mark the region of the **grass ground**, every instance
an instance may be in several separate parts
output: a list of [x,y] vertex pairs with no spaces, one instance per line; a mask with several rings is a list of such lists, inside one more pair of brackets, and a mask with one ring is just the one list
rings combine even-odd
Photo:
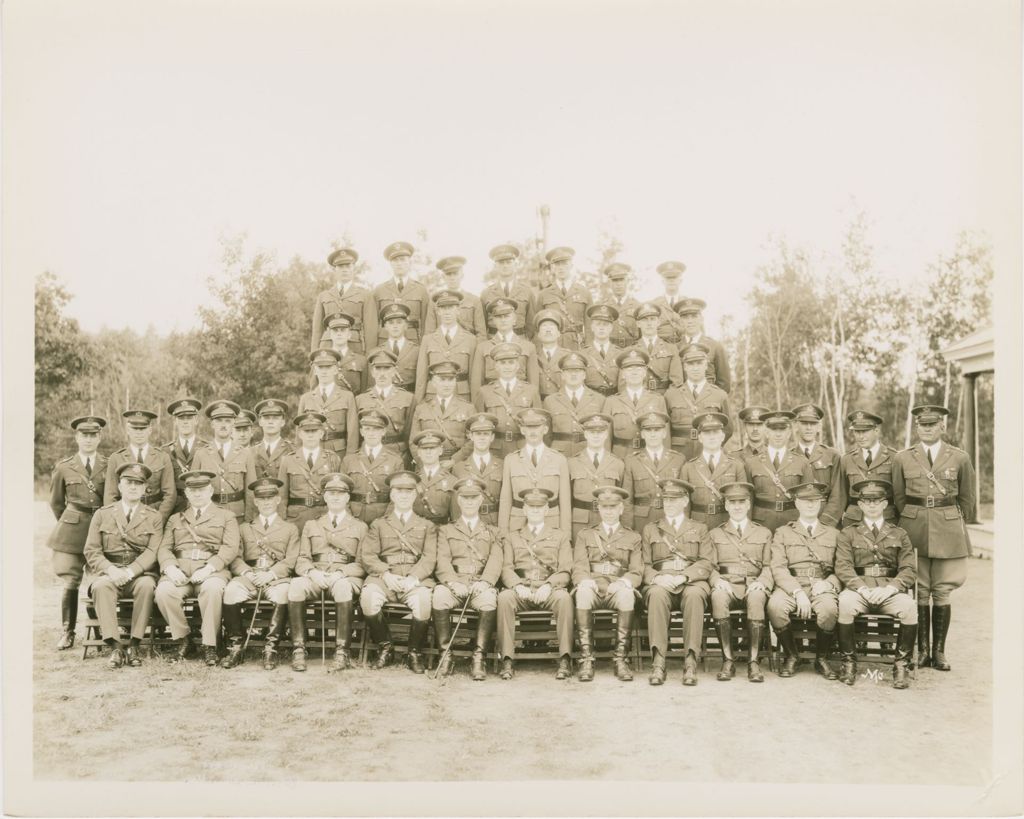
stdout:
[[229,672],[191,662],[177,666],[153,659],[140,668],[109,672],[101,658],[81,659],[81,651],[56,652],[59,588],[51,574],[45,541],[53,520],[45,504],[36,502],[34,549],[34,770],[39,779],[139,780],[495,780],[528,779],[728,781],[795,783],[977,784],[989,780],[992,695],[991,617],[992,561],[971,561],[969,581],[955,599],[955,620],[949,647],[952,673],[920,669],[909,691],[895,691],[868,666],[854,688],[824,681],[806,668],[789,680],[770,674],[763,685],[750,685],[743,677],[719,684],[709,670],[694,689],[680,686],[680,661],[670,662],[668,684],[656,689],[640,674],[633,683],[618,683],[602,661],[594,683],[556,682],[548,663],[522,663],[513,682],[471,683],[464,669],[443,685],[399,668],[326,675],[316,659],[305,674],[296,674],[286,665],[268,673],[253,661]]

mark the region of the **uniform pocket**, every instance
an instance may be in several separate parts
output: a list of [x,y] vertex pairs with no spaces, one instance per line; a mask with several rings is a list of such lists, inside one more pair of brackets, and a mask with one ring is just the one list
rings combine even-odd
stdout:
[[60,522],[70,524],[76,524],[81,522],[82,514],[77,510],[69,508],[66,508],[62,515],[61,514]]
[[956,507],[947,507],[943,509],[943,516],[945,520],[956,520],[961,517],[959,509]]
[[919,509],[915,506],[909,505],[904,507],[904,509],[901,514],[901,518],[914,519],[918,516]]

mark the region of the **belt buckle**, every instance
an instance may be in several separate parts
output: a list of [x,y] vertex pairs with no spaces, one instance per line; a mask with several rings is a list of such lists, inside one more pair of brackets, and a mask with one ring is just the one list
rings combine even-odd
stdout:
[[784,512],[784,506],[785,502],[776,500],[775,503],[775,512]]
[[193,549],[191,553],[191,560],[196,561],[200,560],[200,558],[198,557],[200,550],[196,549]]
[[653,377],[649,379],[649,384],[648,388],[652,391],[657,391],[658,387],[658,379]]
[[663,500],[661,496],[656,496],[658,497],[652,498],[651,505],[652,509],[663,509]]
[[592,500],[592,511],[595,512],[599,512],[598,501],[594,500],[593,502]]
[[698,437],[698,432],[696,428],[691,428],[689,437],[692,439],[697,439]]
[[260,556],[257,560],[256,564],[256,568],[260,570],[266,570],[268,567],[268,559],[264,556]]
[[714,503],[709,503],[707,506],[707,510],[706,514],[711,515],[717,514],[717,505]]
[[638,433],[632,440],[632,449],[640,449],[642,446],[641,438]]
[[580,443],[584,440],[583,433],[579,431],[574,431],[572,434],[572,439],[571,439],[573,443]]
[[935,496],[930,495],[925,498],[926,502],[926,508],[935,508]]
[[326,562],[333,564],[337,558],[336,554],[332,550],[326,554]]
[[514,435],[512,431],[508,430],[505,434],[505,441],[508,442],[512,442],[514,439]]

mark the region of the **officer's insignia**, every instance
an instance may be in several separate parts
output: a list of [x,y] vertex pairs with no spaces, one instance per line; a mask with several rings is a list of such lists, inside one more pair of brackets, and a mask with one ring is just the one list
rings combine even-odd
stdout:
[[956,475],[955,469],[949,468],[945,472],[945,479],[954,479]]
[[442,490],[443,490],[447,491],[449,487],[448,488],[448,483],[447,479],[443,479],[441,485]]
[[853,421],[860,422],[866,420],[865,412],[856,412],[853,417]]

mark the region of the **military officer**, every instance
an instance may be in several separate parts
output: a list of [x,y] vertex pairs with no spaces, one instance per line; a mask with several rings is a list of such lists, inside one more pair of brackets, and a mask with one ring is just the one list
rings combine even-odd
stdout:
[[702,346],[694,344],[684,347],[681,351],[686,380],[679,386],[670,386],[665,393],[665,399],[672,422],[671,446],[688,460],[696,456],[701,447],[693,420],[695,415],[706,412],[721,413],[726,419],[724,430],[726,440],[732,435],[731,418],[732,412],[728,396],[724,391],[706,378],[708,355],[707,350]]
[[876,611],[896,617],[901,622],[893,667],[893,688],[904,689],[909,687],[908,670],[916,637],[917,615],[915,602],[909,593],[916,583],[916,568],[913,547],[906,532],[885,520],[883,514],[891,500],[892,484],[884,479],[874,478],[856,482],[851,488],[858,498],[857,504],[862,514],[859,522],[845,526],[838,535],[834,572],[844,587],[839,596],[838,635],[842,661],[841,682],[853,686],[857,673],[855,647],[854,620],[857,615]]
[[662,281],[663,293],[653,300],[660,312],[658,335],[668,343],[676,347],[685,335],[681,318],[673,307],[680,299],[680,288],[682,276],[686,269],[686,265],[679,261],[667,261],[658,265],[656,270]]
[[533,343],[513,332],[512,327],[515,315],[514,305],[511,300],[500,298],[490,303],[489,315],[496,329],[494,336],[478,343],[474,355],[470,375],[470,385],[471,395],[475,401],[482,387],[500,378],[494,351],[500,346],[512,345],[517,351],[517,366],[514,372],[518,380],[535,385],[539,383],[539,373],[536,348]]
[[450,522],[452,499],[451,494],[455,481],[450,471],[440,465],[442,451],[443,437],[434,430],[424,430],[416,435],[411,442],[418,466],[418,494],[412,510],[417,514],[439,526]]
[[657,305],[649,302],[638,307],[636,314],[637,324],[641,335],[632,349],[644,352],[648,356],[646,383],[647,389],[664,395],[669,386],[682,384],[684,380],[683,372],[676,345],[666,341],[658,335],[660,310]]
[[282,457],[277,478],[282,482],[279,513],[283,519],[294,524],[298,530],[309,520],[319,517],[323,512],[325,502],[320,491],[320,483],[324,475],[340,471],[341,463],[338,455],[322,446],[322,440],[326,419],[322,413],[310,412],[295,416],[294,420],[301,446]]
[[360,255],[352,248],[342,248],[331,253],[327,260],[334,272],[337,282],[335,287],[318,293],[313,311],[310,349],[317,349],[325,338],[324,331],[328,316],[339,313],[344,313],[352,317],[351,334],[348,343],[355,353],[363,354],[366,350],[363,335],[363,317],[367,309],[367,303],[373,300],[370,291],[365,287],[355,282],[356,272],[354,267]]
[[[268,628],[264,652],[264,669],[271,670],[277,666],[277,646],[283,635],[289,608],[289,585],[299,552],[299,532],[295,525],[281,519],[278,513],[282,481],[267,477],[253,482],[248,488],[255,498],[258,514],[250,521],[243,522],[239,528],[240,550],[229,566],[232,577],[224,591],[222,613],[226,636],[229,641],[228,653],[220,665],[228,670],[242,662],[243,632],[241,604],[265,596],[274,606],[271,622]],[[298,661],[304,665],[304,610],[300,609],[298,623],[292,618],[293,668]]]
[[539,381],[538,385],[542,400],[561,389],[561,373],[559,365],[560,361],[570,350],[559,345],[560,333],[563,321],[562,315],[555,310],[545,309],[538,312],[535,317],[536,327],[535,342],[537,346],[537,357],[539,373]]
[[419,402],[433,394],[433,384],[428,375],[432,375],[431,366],[442,362],[455,366],[456,394],[467,403],[470,399],[469,375],[478,337],[471,331],[460,326],[458,319],[458,309],[464,295],[459,291],[443,290],[433,295],[433,303],[439,322],[437,328],[425,335],[420,346],[415,376],[414,395]]
[[579,676],[580,681],[592,681],[594,659],[592,651],[593,613],[595,609],[616,611],[617,617],[614,662],[616,678],[622,681],[631,681],[633,677],[628,660],[631,641],[632,619],[635,602],[635,591],[639,589],[643,574],[641,534],[622,526],[621,521],[625,501],[629,500],[629,492],[613,484],[595,486],[592,496],[600,517],[599,524],[582,530],[574,541],[574,556],[572,576],[576,603],[576,624],[581,653]]
[[195,469],[183,476],[188,507],[168,520],[157,555],[162,577],[157,585],[154,597],[157,607],[170,629],[172,639],[177,643],[175,660],[184,660],[191,651],[191,632],[182,607],[182,601],[195,593],[201,616],[204,659],[207,666],[217,665],[217,641],[221,626],[223,592],[231,574],[228,568],[239,552],[239,529],[234,515],[212,502],[214,473]]
[[251,446],[256,420],[255,413],[249,410],[241,409],[235,419],[232,437],[233,447],[239,450],[247,449]]
[[[472,658],[471,675],[474,681],[486,679],[485,658],[495,626],[497,599],[496,587],[501,574],[504,557],[503,541],[498,529],[482,520],[478,510],[485,500],[485,486],[478,478],[466,477],[457,481],[454,487],[455,499],[453,521],[440,527],[438,532],[436,576],[438,581],[432,592],[432,609],[435,634],[438,650],[444,652],[452,638],[451,609],[465,605],[479,613]],[[436,676],[447,676],[454,668],[453,656],[448,652],[439,664]]]
[[384,305],[381,311],[380,319],[383,329],[379,342],[379,346],[371,349],[369,356],[371,359],[376,350],[387,350],[394,359],[395,370],[393,374],[396,385],[413,394],[420,348],[419,344],[408,339],[406,328],[410,308],[400,303]]
[[606,398],[601,412],[613,418],[612,441],[612,450],[616,456],[623,459],[642,448],[643,442],[637,422],[638,417],[654,412],[668,413],[664,397],[659,393],[648,390],[645,385],[649,358],[643,350],[631,349],[620,354],[617,360],[622,382],[619,392]]
[[597,486],[622,485],[625,471],[624,462],[608,450],[608,439],[610,435],[612,418],[599,412],[579,417],[586,444],[585,449],[568,459],[572,501],[572,535],[574,544],[579,533],[584,529],[601,523],[600,511],[593,492]]
[[687,461],[679,476],[694,487],[691,494],[690,513],[692,519],[705,524],[710,530],[726,522],[729,518],[721,488],[727,484],[747,481],[747,475],[742,461],[723,450],[725,431],[728,419],[724,414],[716,412],[704,412],[694,416],[692,423],[698,433],[701,449],[696,456]]
[[356,398],[356,404],[360,417],[364,411],[372,409],[381,412],[389,422],[383,438],[384,445],[405,460],[408,456],[408,445],[409,431],[415,406],[415,399],[412,393],[395,385],[395,357],[388,350],[375,350],[368,356],[373,385]]
[[[443,275],[446,290],[459,293],[461,298],[456,310],[457,322],[460,327],[480,340],[485,339],[488,335],[483,305],[480,298],[474,294],[465,292],[462,287],[462,274],[466,259],[459,256],[443,257],[436,265]],[[426,329],[428,333],[436,330],[440,322],[436,308],[436,302],[432,302],[428,314]]]
[[520,412],[528,407],[541,408],[541,400],[536,385],[521,381],[517,372],[521,358],[521,348],[512,344],[502,344],[495,347],[491,353],[497,373],[496,379],[480,388],[474,400],[476,409],[494,416],[497,420],[492,452],[503,459],[516,450],[522,438],[517,418]]
[[831,487],[834,474],[839,462],[840,456],[836,450],[820,442],[824,412],[822,408],[810,403],[797,405],[791,410],[794,414],[795,438],[790,447],[803,455],[811,464],[816,482],[824,483],[827,487]]
[[[604,268],[604,275],[608,281],[609,293],[602,303],[615,311],[615,316],[611,320],[610,342],[621,349],[629,348],[635,344],[639,336],[639,331],[636,325],[635,314],[641,303],[627,293],[632,267],[622,263],[612,263]],[[593,323],[591,329],[593,333]]]
[[714,551],[706,527],[689,519],[687,515],[691,486],[678,478],[669,478],[662,481],[660,487],[664,505],[664,518],[644,527],[642,534],[642,553],[644,565],[644,597],[648,620],[648,630],[652,654],[652,667],[649,679],[651,686],[665,683],[670,617],[673,608],[682,610],[685,652],[682,684],[690,686],[697,685],[696,668],[701,651],[704,614],[710,591],[708,582],[714,563]]
[[436,563],[437,529],[431,522],[415,514],[413,507],[418,491],[418,481],[415,474],[407,471],[398,471],[387,477],[393,510],[373,520],[359,551],[359,559],[367,574],[360,596],[360,607],[372,638],[379,648],[374,668],[382,669],[392,661],[393,645],[389,627],[381,612],[385,602],[403,603],[411,609],[411,620],[406,664],[415,673],[424,673],[422,654],[431,617],[431,594],[435,582],[432,577]]
[[106,419],[90,415],[74,419],[70,425],[74,433],[78,452],[58,462],[53,468],[50,487],[50,508],[58,522],[49,537],[47,544],[52,551],[52,568],[62,585],[61,613],[62,635],[57,645],[57,650],[66,650],[74,645],[79,593],[85,562],[83,549],[93,515],[103,504],[104,487],[107,459],[98,452],[101,431],[106,425]]
[[382,441],[392,421],[385,414],[377,410],[365,410],[359,414],[359,425],[362,444],[358,452],[347,455],[342,462],[342,472],[350,477],[352,484],[350,498],[352,515],[367,525],[385,513],[389,500],[386,480],[389,475],[404,468],[403,459],[392,450],[384,446]]
[[551,520],[548,511],[555,497],[550,489],[540,486],[527,488],[518,496],[517,501],[525,511],[525,525],[505,535],[502,575],[504,589],[498,594],[497,607],[498,652],[501,658],[500,679],[511,680],[514,674],[516,612],[523,610],[544,609],[553,612],[557,631],[560,657],[555,679],[564,680],[571,676],[571,653],[573,645],[573,601],[567,589],[573,565],[572,551],[567,526],[560,526]]
[[[357,351],[351,341],[354,326],[356,321],[355,316],[342,312],[332,314],[326,319],[329,331],[329,345],[320,345],[334,351],[339,355],[336,379],[339,386],[356,396],[365,390],[367,382],[367,359],[361,350]],[[311,386],[315,387],[318,382],[314,368]]]
[[514,319],[510,326],[518,336],[525,337],[532,331],[534,304],[533,292],[528,283],[519,281],[516,274],[520,251],[514,245],[497,245],[488,253],[494,264],[494,272],[496,276],[494,283],[485,288],[481,294],[482,305],[491,328],[498,329],[491,308],[494,302],[500,299],[505,300],[512,304]]
[[[292,443],[282,438],[281,433],[286,421],[288,406],[283,400],[270,398],[261,401],[254,407],[262,434],[260,442],[247,450],[245,481],[246,487],[261,477],[277,477],[280,469],[280,462],[283,455],[293,450]],[[255,502],[251,492],[247,492],[246,503],[246,515],[249,519],[256,514]]]
[[743,425],[744,436],[745,440],[742,448],[738,453],[741,458],[758,454],[765,445],[766,439],[766,429],[764,421],[764,417],[772,411],[768,408],[758,405],[743,408],[738,414],[739,418]]
[[639,416],[638,423],[645,447],[626,456],[622,486],[633,500],[623,516],[626,527],[642,532],[647,524],[655,522],[663,517],[663,500],[660,493],[660,483],[667,478],[679,478],[686,461],[681,455],[665,446],[670,419],[663,413],[652,412]]
[[731,391],[731,377],[727,354],[723,345],[703,332],[703,311],[707,303],[698,298],[683,298],[673,304],[674,311],[680,316],[682,333],[679,343],[680,354],[689,346],[698,345],[708,350],[706,369],[706,379],[727,394]]
[[459,370],[453,362],[442,360],[430,365],[431,395],[426,401],[417,404],[413,413],[410,429],[410,436],[412,440],[423,430],[432,430],[442,436],[442,463],[451,463],[452,457],[466,445],[466,420],[476,412],[474,406],[455,393]]
[[571,490],[567,458],[544,444],[544,439],[550,428],[550,414],[543,409],[529,408],[518,413],[517,421],[524,438],[524,447],[504,457],[502,486],[499,501],[499,528],[503,531],[514,531],[525,525],[526,518],[521,501],[517,500],[525,489],[542,487],[550,491],[550,501],[547,517],[548,526],[571,532]]
[[498,421],[496,417],[488,413],[475,413],[466,419],[466,434],[469,439],[470,452],[463,450],[453,460],[451,470],[454,478],[459,479],[470,477],[475,478],[480,484],[483,497],[478,513],[481,519],[489,525],[498,526],[498,504],[503,472],[503,458],[492,453],[492,446]]
[[593,302],[587,288],[575,281],[573,262],[575,254],[574,249],[567,247],[555,247],[545,255],[552,277],[552,282],[538,292],[535,302],[535,327],[539,330],[539,318],[542,311],[554,311],[562,316],[560,345],[569,350],[577,350],[584,345],[586,337],[586,312]]
[[173,511],[178,512],[183,510],[187,504],[184,494],[184,488],[179,476],[183,473],[193,469],[193,459],[198,448],[205,446],[209,442],[197,436],[198,414],[202,409],[202,403],[197,399],[187,397],[170,402],[166,408],[167,412],[173,419],[174,439],[160,447],[170,458],[174,475],[176,492],[176,501]]
[[214,435],[212,440],[198,450],[193,459],[194,470],[210,471],[216,476],[213,482],[213,502],[231,512],[239,523],[244,519],[246,506],[245,474],[247,469],[248,451],[235,446],[233,439],[234,423],[240,410],[236,403],[225,400],[215,400],[207,406],[204,413],[209,418]]
[[580,352],[565,352],[558,363],[561,374],[561,387],[543,399],[543,408],[551,414],[552,420],[551,446],[569,459],[585,447],[581,418],[589,414],[600,413],[604,402],[603,396],[584,386],[587,368],[586,358]]
[[773,532],[780,526],[797,518],[797,512],[790,489],[799,484],[813,481],[814,474],[809,462],[802,455],[788,448],[793,413],[783,410],[779,410],[762,415],[767,431],[767,445],[756,454],[743,454],[743,463],[751,482],[755,487],[752,518]]
[[355,485],[353,479],[342,473],[330,473],[321,479],[321,488],[327,507],[325,515],[306,523],[301,535],[299,553],[295,565],[295,577],[291,579],[288,591],[289,608],[294,604],[302,606],[308,601],[329,593],[336,607],[336,646],[334,662],[328,667],[328,674],[351,668],[350,654],[354,601],[362,589],[365,570],[358,560],[358,547],[369,529],[364,522],[352,516],[347,506]]
[[[861,515],[853,485],[862,480],[880,478],[892,483],[892,469],[898,451],[880,442],[880,429],[883,418],[862,409],[856,409],[847,415],[847,422],[852,428],[856,446],[841,456],[838,465],[834,472],[828,500],[821,519],[828,524],[841,528],[859,522]],[[897,518],[896,507],[890,503],[883,512],[886,521],[895,522]]]
[[797,485],[793,490],[799,518],[778,528],[773,536],[771,565],[775,588],[767,604],[768,616],[785,656],[778,672],[780,677],[792,677],[799,662],[794,636],[790,628],[791,616],[807,620],[813,613],[816,623],[815,647],[816,651],[815,670],[829,681],[839,677],[828,661],[834,640],[838,614],[838,594],[841,587],[834,569],[838,530],[821,522],[819,518],[829,487],[819,481]]
[[[899,514],[899,526],[906,531],[917,552],[917,588],[919,665],[943,671],[951,670],[945,655],[945,643],[951,616],[950,594],[965,582],[970,545],[965,523],[973,519],[977,499],[975,473],[967,453],[941,440],[949,410],[942,406],[922,405],[911,409],[918,440],[916,445],[897,454],[892,467],[894,502]],[[931,627],[931,645],[929,645],[929,623]]]
[[314,367],[318,383],[315,388],[299,397],[298,414],[313,412],[321,414],[327,419],[323,440],[325,448],[342,456],[358,449],[358,418],[355,398],[352,392],[338,384],[340,354],[332,349],[320,349],[310,353],[310,360]]
[[125,420],[128,446],[113,452],[107,460],[107,468],[104,484],[104,505],[108,505],[119,498],[118,493],[117,469],[126,462],[144,463],[150,470],[146,492],[141,499],[142,503],[155,509],[160,513],[162,521],[166,521],[175,507],[177,497],[173,467],[167,454],[150,443],[153,422],[157,417],[154,412],[143,410],[128,410],[121,414]]
[[[616,359],[623,349],[612,342],[611,337],[613,326],[619,315],[615,307],[604,304],[590,306],[587,312],[592,337],[591,341],[579,350],[587,364],[585,383],[588,387],[606,397],[613,394],[617,391],[619,379]],[[628,343],[632,346],[632,337]]]
[[772,534],[768,529],[750,520],[752,484],[742,481],[724,485],[722,489],[729,520],[708,532],[714,550],[713,569],[709,578],[712,615],[723,654],[723,665],[717,676],[718,681],[728,681],[735,673],[732,645],[731,610],[740,608],[745,612],[747,621],[749,657],[747,675],[749,682],[761,683],[764,679],[759,663],[759,652],[765,632],[765,606],[773,586],[771,563]]
[[400,241],[390,244],[384,251],[384,255],[391,265],[393,277],[375,288],[365,304],[364,321],[366,350],[371,350],[383,341],[385,334],[380,323],[385,320],[382,314],[384,307],[393,304],[401,304],[408,310],[405,331],[409,341],[417,344],[425,327],[430,296],[423,284],[411,278],[413,246],[406,242]]

